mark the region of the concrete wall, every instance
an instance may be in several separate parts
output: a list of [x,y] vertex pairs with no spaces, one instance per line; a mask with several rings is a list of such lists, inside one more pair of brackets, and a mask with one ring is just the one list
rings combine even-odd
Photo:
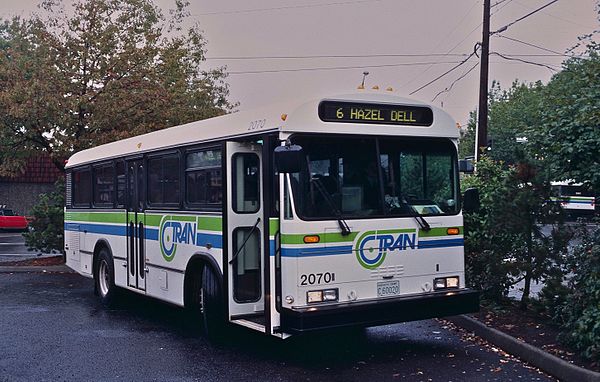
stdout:
[[37,204],[40,194],[51,192],[54,188],[53,184],[37,183],[14,183],[0,182],[0,205],[5,205],[19,214],[30,215],[32,207]]

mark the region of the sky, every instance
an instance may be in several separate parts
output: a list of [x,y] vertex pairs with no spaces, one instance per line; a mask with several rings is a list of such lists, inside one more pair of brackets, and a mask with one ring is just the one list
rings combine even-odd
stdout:
[[[239,102],[238,110],[245,110],[293,99],[305,99],[354,92],[363,79],[363,72],[368,71],[365,82],[367,89],[377,85],[382,90],[392,86],[394,94],[417,99],[443,108],[462,125],[466,125],[470,111],[475,109],[478,101],[479,75],[478,59],[474,56],[454,71],[420,90],[421,87],[455,66],[471,53],[482,35],[483,0],[228,0],[190,0],[191,21],[198,23],[207,41],[207,67],[226,66],[229,73],[230,101]],[[506,89],[516,80],[527,82],[541,81],[546,83],[565,58],[564,52],[578,43],[578,37],[599,29],[597,0],[559,0],[542,10],[510,26],[490,39],[490,81],[497,80]],[[496,31],[553,0],[492,0],[491,30]],[[37,0],[0,0],[0,17],[26,16],[36,8]],[[154,0],[166,12],[174,6],[175,0]],[[534,62],[541,65],[519,62],[514,59]],[[494,53],[513,59],[505,59]]]

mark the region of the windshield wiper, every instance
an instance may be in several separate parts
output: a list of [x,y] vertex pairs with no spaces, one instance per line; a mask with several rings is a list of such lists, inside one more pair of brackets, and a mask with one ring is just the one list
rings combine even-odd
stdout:
[[350,235],[351,231],[347,223],[344,219],[341,212],[336,206],[330,195],[325,188],[319,178],[310,179],[315,185],[317,189],[323,196],[328,205],[338,220],[338,224],[341,230],[342,236]]
[[409,216],[413,217],[416,221],[422,230],[426,231],[426,232],[431,230],[431,227],[422,214],[417,211],[407,200],[402,194],[400,194],[400,198],[403,204],[404,203],[408,208]]

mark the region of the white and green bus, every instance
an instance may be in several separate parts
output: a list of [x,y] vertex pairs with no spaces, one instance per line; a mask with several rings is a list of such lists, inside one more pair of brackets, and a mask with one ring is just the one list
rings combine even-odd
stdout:
[[233,323],[282,338],[304,332],[348,326],[373,326],[478,311],[478,293],[465,287],[463,231],[457,157],[458,129],[450,116],[438,108],[390,94],[366,92],[274,106],[259,110],[232,114],[178,126],[84,150],[71,156],[66,167],[65,249],[68,267],[95,280],[95,289],[103,303],[109,304],[121,288],[197,311],[208,335],[216,335]]

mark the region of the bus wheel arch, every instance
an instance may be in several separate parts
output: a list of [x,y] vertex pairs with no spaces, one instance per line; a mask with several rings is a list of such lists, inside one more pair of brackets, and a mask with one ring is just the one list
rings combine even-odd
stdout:
[[225,303],[223,296],[223,276],[219,266],[212,256],[200,253],[193,256],[188,263],[184,278],[184,305],[195,320],[201,320],[203,323],[203,332],[210,340],[218,340],[221,334],[226,322],[224,313]]
[[99,240],[95,246],[93,254],[93,263],[94,292],[99,297],[102,304],[106,306],[110,306],[114,303],[117,293],[115,281],[115,277],[114,260],[110,246],[105,240]]

